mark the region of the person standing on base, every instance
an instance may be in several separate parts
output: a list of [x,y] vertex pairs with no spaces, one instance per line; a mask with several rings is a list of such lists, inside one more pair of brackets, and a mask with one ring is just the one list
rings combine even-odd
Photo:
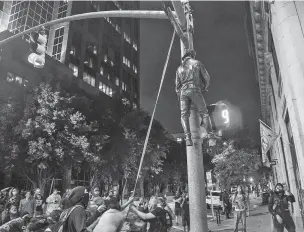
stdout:
[[294,195],[287,191],[284,191],[284,186],[280,183],[278,183],[275,188],[275,192],[270,196],[268,207],[269,211],[272,215],[275,232],[283,232],[285,227],[288,232],[295,232],[296,230],[295,224],[291,215],[291,212],[289,208],[289,204],[291,204],[295,202],[295,200]]

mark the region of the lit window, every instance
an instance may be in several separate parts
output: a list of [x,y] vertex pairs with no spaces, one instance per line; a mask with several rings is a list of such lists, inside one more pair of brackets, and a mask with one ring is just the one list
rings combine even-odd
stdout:
[[111,88],[105,84],[101,82],[99,82],[99,90],[105,93],[106,94],[111,97],[113,96],[113,92],[112,88]]
[[28,81],[23,78],[12,73],[8,72],[7,75],[7,81],[11,83],[15,83],[14,82],[19,84],[22,85],[22,83],[25,87],[28,82]]
[[110,62],[112,67],[114,66],[114,62],[112,61]]
[[107,79],[110,80],[110,75],[108,73]]
[[122,83],[122,89],[125,91],[127,91],[127,86],[123,81]]
[[134,41],[133,46],[134,50],[136,50],[136,52],[138,48],[136,43]]
[[133,103],[133,109],[137,109],[137,107],[136,103]]
[[106,54],[105,54],[104,58],[104,62],[107,62],[108,60],[108,58]]
[[103,67],[101,65],[100,70],[100,74],[103,75],[104,71]]
[[93,58],[90,57],[89,60],[88,64],[90,68],[93,68]]
[[124,38],[127,42],[131,44],[131,39],[125,31],[124,33]]
[[76,51],[75,52],[75,47],[72,45],[71,44],[70,53],[71,55],[75,55]]
[[118,87],[119,85],[119,78],[117,77],[116,76],[115,83]]
[[95,86],[95,78],[91,75],[85,72],[83,74],[83,80],[87,83],[93,86]]
[[130,101],[126,98],[122,98],[122,103],[125,105],[130,105]]
[[137,67],[134,65],[133,64],[133,69],[134,73],[137,73]]
[[73,74],[76,78],[78,75],[78,67],[71,63],[69,64],[69,68],[73,70]]

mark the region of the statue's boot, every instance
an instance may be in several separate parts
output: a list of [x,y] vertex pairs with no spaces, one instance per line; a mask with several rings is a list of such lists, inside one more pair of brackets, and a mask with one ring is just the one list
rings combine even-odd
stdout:
[[181,122],[186,138],[186,146],[193,146],[193,143],[191,137],[190,127],[189,118],[187,117],[183,117],[181,118]]

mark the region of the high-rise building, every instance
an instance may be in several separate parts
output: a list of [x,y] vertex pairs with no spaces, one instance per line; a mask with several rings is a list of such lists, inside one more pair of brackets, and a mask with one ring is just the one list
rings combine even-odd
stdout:
[[[64,64],[73,70],[75,78],[80,78],[88,84],[98,89],[110,97],[121,99],[124,105],[134,109],[139,107],[139,20],[130,18],[100,18],[98,19],[90,19],[63,23],[46,28],[48,36],[47,54]],[[6,27],[10,32],[18,33],[48,21],[68,16],[96,11],[124,10],[135,10],[139,9],[139,2],[103,1],[13,1],[8,3],[4,1],[2,9],[0,4],[0,24],[4,30]],[[23,39],[28,40],[30,35],[26,35]]]
[[304,127],[304,122],[303,118],[304,112],[304,58],[303,54],[304,44],[304,35],[303,31],[304,23],[304,13],[303,11],[304,3],[299,1],[257,1],[253,2],[246,2],[247,8],[246,15],[249,46],[249,50],[254,62],[257,80],[259,84],[260,88],[262,119],[272,130],[278,137],[268,152],[264,159],[272,169],[273,175],[273,182],[286,184],[289,191],[295,195],[296,201],[293,205],[293,215],[298,229],[303,228],[304,222],[304,171],[301,167],[304,163],[304,139],[303,135]]

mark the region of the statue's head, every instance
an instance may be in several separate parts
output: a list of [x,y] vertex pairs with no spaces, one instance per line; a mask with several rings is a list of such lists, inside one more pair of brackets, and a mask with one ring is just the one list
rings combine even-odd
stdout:
[[189,58],[187,57],[195,59],[196,55],[196,53],[193,49],[190,49],[186,50],[186,51],[183,57],[182,58],[183,62],[186,58]]

